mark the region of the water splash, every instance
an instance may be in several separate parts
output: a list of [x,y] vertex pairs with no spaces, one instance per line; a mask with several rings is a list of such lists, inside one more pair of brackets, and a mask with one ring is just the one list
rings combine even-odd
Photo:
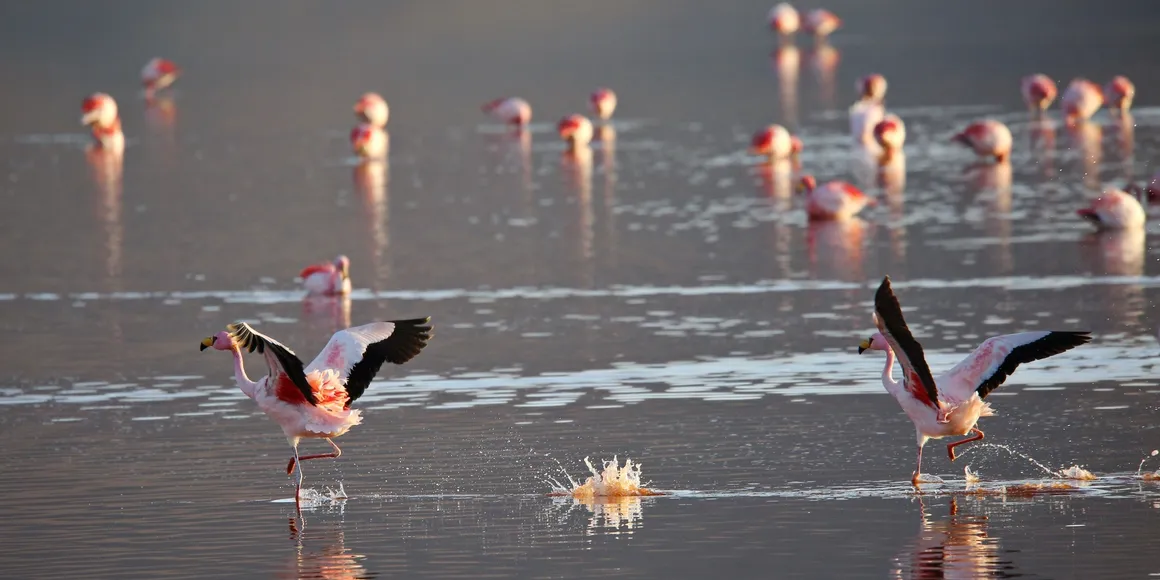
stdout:
[[1142,479],[1150,481],[1160,480],[1160,469],[1154,472],[1142,473],[1142,469],[1145,462],[1152,457],[1160,454],[1160,450],[1153,449],[1149,455],[1141,459],[1137,469],[1136,476]]
[[974,484],[978,483],[980,480],[979,472],[972,471],[969,465],[964,467],[964,477],[965,481],[968,486]]
[[1068,468],[1059,470],[1056,474],[1061,478],[1079,481],[1093,481],[1099,479],[1094,474],[1078,465],[1074,465]]
[[627,459],[623,467],[619,466],[618,459],[615,455],[613,460],[604,462],[601,471],[595,468],[588,457],[583,460],[592,475],[581,485],[564,472],[571,486],[565,486],[554,480],[550,480],[554,490],[548,495],[555,496],[570,496],[578,499],[656,496],[665,494],[646,488],[642,483],[642,466],[638,463],[634,464],[631,459]]
[[1054,477],[1062,477],[1059,472],[1051,469],[1028,455],[1013,449],[1006,445],[990,443],[983,443],[967,450],[968,453],[981,448],[995,448],[1003,450],[1012,455],[1026,460],[1046,473]]

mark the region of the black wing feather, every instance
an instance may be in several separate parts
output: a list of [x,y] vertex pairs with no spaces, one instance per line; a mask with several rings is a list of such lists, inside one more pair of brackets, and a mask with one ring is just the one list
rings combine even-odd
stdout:
[[251,353],[256,351],[261,354],[271,353],[277,361],[283,371],[311,405],[317,405],[317,401],[304,373],[304,363],[289,349],[256,331],[245,322],[237,322],[227,326],[227,330],[239,345]]
[[1073,348],[1089,342],[1092,338],[1089,331],[1052,331],[1041,339],[1013,348],[994,373],[980,384],[976,390],[980,398],[984,398],[993,390],[1003,384],[1006,378],[1015,371],[1018,365],[1042,359],[1059,354]]
[[421,352],[433,335],[429,317],[416,319],[389,321],[396,326],[388,338],[368,345],[359,361],[351,367],[346,384],[346,388],[348,396],[347,407],[362,395],[384,363],[389,362],[399,365],[406,363]]
[[885,276],[875,295],[875,310],[887,330],[905,353],[931,401],[937,406],[938,396],[936,385],[931,372],[925,359],[924,352],[920,344],[913,336],[905,322],[899,302],[893,292],[889,276]]

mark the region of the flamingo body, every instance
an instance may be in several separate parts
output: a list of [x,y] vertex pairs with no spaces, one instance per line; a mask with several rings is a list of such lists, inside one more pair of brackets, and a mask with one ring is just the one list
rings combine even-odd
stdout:
[[802,176],[798,187],[807,194],[807,214],[810,220],[842,220],[847,219],[857,214],[870,203],[869,198],[858,188],[844,181],[831,181],[819,186],[812,175]]
[[124,138],[118,113],[118,108],[114,99],[105,93],[94,93],[82,101],[82,112],[81,123],[90,127],[94,147],[120,154],[124,148]]
[[181,69],[172,61],[162,58],[153,58],[145,64],[141,71],[141,81],[147,92],[151,93],[166,88],[174,83],[181,74]]
[[1056,98],[1058,91],[1056,83],[1049,77],[1043,74],[1034,74],[1021,79],[1021,90],[1023,98],[1028,107],[1034,110],[1042,112],[1049,108]]
[[362,123],[351,130],[350,141],[352,151],[361,158],[381,158],[386,156],[388,144],[386,132],[379,127],[366,123]]
[[905,125],[897,115],[888,114],[874,126],[873,131],[874,139],[882,149],[883,153],[879,160],[879,165],[886,165],[900,153],[905,142],[906,134]]
[[795,34],[799,30],[801,23],[801,19],[799,13],[791,4],[782,2],[776,5],[770,10],[767,17],[770,28],[779,34],[787,36]]
[[525,126],[530,122],[532,115],[531,107],[527,101],[518,97],[509,97],[494,100],[484,104],[481,108],[484,112],[505,123],[521,127]]
[[802,20],[802,31],[820,38],[826,37],[841,27],[841,19],[831,12],[824,9],[818,8],[808,12]]
[[558,122],[557,129],[559,136],[568,143],[568,149],[571,151],[588,146],[592,139],[594,131],[591,122],[584,115],[573,114],[563,118]]
[[792,135],[784,126],[772,124],[753,135],[749,150],[751,154],[767,156],[772,161],[796,157],[802,150],[801,140]]
[[885,118],[885,109],[880,101],[865,99],[855,102],[849,109],[849,118],[851,135],[856,144],[865,145],[872,144],[874,140],[873,133],[874,127]]
[[1105,85],[1103,93],[1104,95],[1104,100],[1108,107],[1119,112],[1127,112],[1130,108],[1133,102],[1135,94],[1135,86],[1126,76],[1116,76]]
[[340,255],[332,262],[325,262],[308,266],[301,271],[299,275],[303,282],[304,287],[310,295],[332,296],[349,294],[351,290],[351,283],[349,273],[349,259],[344,255]]
[[615,111],[617,104],[617,96],[611,89],[605,88],[599,88],[590,95],[589,103],[592,111],[600,120],[605,121],[609,120]]
[[1078,78],[1071,81],[1061,98],[1061,104],[1068,122],[1085,121],[1091,117],[1104,103],[1104,94],[1100,87],[1087,79]]
[[972,123],[963,130],[955,135],[953,139],[965,145],[974,151],[977,155],[985,157],[992,157],[999,162],[1005,162],[1009,157],[1012,145],[1012,137],[1009,129],[1001,122],[989,119]]
[[389,106],[383,97],[377,93],[373,92],[366,92],[356,103],[353,109],[357,119],[362,123],[368,124],[374,127],[381,129],[386,127],[389,117]]
[[1100,197],[1092,201],[1088,207],[1077,210],[1078,215],[1090,221],[1100,229],[1114,230],[1133,229],[1143,228],[1146,221],[1146,213],[1141,203],[1137,197],[1125,191],[1113,189],[1108,189]]

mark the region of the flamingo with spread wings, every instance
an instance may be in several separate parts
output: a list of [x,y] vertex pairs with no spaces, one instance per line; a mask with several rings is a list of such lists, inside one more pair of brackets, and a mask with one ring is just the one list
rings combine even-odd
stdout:
[[[305,460],[340,457],[341,451],[332,439],[342,435],[361,422],[361,412],[350,407],[365,391],[384,363],[404,364],[420,353],[432,336],[429,317],[373,323],[336,332],[316,358],[307,366],[288,347],[241,322],[228,325],[226,330],[201,341],[201,349],[230,350],[234,360],[235,380],[244,394],[255,401],[260,409],[281,426],[294,453],[287,466],[288,476],[297,467],[296,505],[300,497],[303,479],[301,462]],[[264,355],[269,374],[253,382],[246,374],[241,352],[242,348]],[[329,453],[299,456],[298,446],[302,438],[324,438],[334,450]]]
[[[1090,333],[1085,331],[1039,331],[997,336],[987,339],[968,356],[936,379],[927,365],[922,347],[909,331],[887,275],[876,292],[874,320],[879,331],[859,345],[859,355],[868,350],[886,351],[886,365],[882,372],[882,384],[896,400],[915,425],[918,449],[916,468],[911,481],[916,486],[920,481],[923,446],[929,439],[960,435],[972,436],[947,445],[948,455],[953,462],[956,458],[955,446],[983,439],[984,433],[975,426],[979,418],[994,415],[991,406],[983,400],[1022,364],[1059,354],[1090,341]],[[892,378],[896,352],[904,374],[902,382]]]

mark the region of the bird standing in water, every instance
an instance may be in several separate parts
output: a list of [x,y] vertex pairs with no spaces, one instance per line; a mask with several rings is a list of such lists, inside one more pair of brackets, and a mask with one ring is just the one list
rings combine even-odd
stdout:
[[[1090,333],[1085,331],[1038,331],[990,337],[958,364],[935,379],[926,363],[922,347],[909,331],[887,275],[875,294],[874,322],[880,331],[859,345],[859,355],[868,350],[886,351],[886,365],[882,372],[882,384],[896,400],[915,425],[918,450],[916,467],[911,480],[914,485],[920,484],[923,445],[930,439],[959,435],[972,435],[947,446],[948,456],[953,462],[956,458],[955,447],[965,443],[983,439],[984,433],[975,426],[979,418],[993,415],[993,409],[983,400],[1022,364],[1059,354],[1090,341]],[[903,381],[896,381],[892,376],[896,353],[903,369]]]
[[[234,357],[235,380],[242,392],[257,403],[258,407],[281,426],[293,452],[286,469],[288,476],[297,467],[296,505],[300,507],[300,497],[303,479],[301,461],[340,457],[341,451],[331,438],[340,436],[362,421],[360,411],[350,409],[351,404],[362,395],[384,362],[404,364],[420,353],[432,336],[429,318],[372,323],[336,332],[317,357],[307,366],[293,352],[277,341],[258,332],[243,321],[228,325],[227,330],[202,340],[200,349],[229,350]],[[265,355],[269,374],[253,382],[246,374],[241,352],[242,348]],[[323,438],[331,445],[333,452],[300,456],[297,447],[303,438]]]

